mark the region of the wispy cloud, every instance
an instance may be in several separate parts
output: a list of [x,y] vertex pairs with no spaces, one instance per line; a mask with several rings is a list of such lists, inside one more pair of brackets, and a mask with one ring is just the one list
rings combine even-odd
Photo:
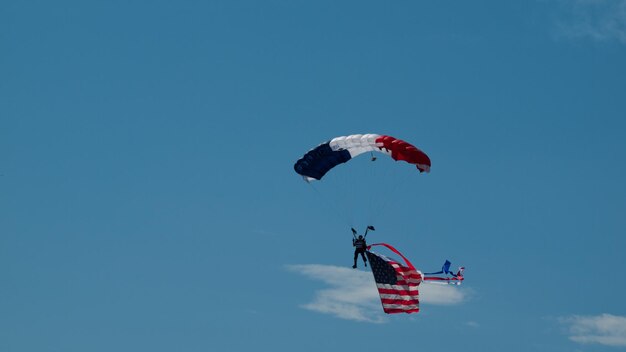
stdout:
[[607,314],[593,316],[581,316],[575,315],[567,317],[563,317],[559,318],[559,322],[566,326],[569,335],[569,339],[575,342],[583,344],[599,344],[611,346],[626,346],[626,317]]
[[559,21],[558,25],[557,36],[573,39],[584,38],[591,39],[597,41],[611,41],[616,40],[626,45],[626,0],[561,0],[560,3],[565,13]]
[[444,285],[430,284],[427,283],[420,286],[420,302],[422,303],[438,305],[453,305],[461,303],[466,300],[467,296],[465,291],[458,289],[457,287],[445,284]]
[[473,328],[479,328],[480,326],[480,324],[474,321],[469,321],[465,323],[467,324],[466,325]]
[[[313,279],[321,281],[331,287],[325,289],[321,289],[316,292],[313,301],[302,305],[303,308],[322,313],[330,314],[342,319],[373,323],[383,323],[387,321],[387,317],[382,310],[377,290],[370,272],[335,266],[314,264],[306,265],[292,265],[286,266],[289,270]],[[427,304],[451,305],[463,302],[466,298],[462,290],[450,285],[421,285],[420,290],[420,303]]]

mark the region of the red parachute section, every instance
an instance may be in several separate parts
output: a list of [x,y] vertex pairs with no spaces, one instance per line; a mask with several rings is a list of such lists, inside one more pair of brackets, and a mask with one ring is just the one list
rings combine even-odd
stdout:
[[431,160],[426,154],[411,144],[402,140],[389,136],[385,135],[376,139],[377,144],[382,143],[383,147],[391,152],[391,157],[395,160],[405,161],[412,164],[415,164],[420,172],[430,172]]

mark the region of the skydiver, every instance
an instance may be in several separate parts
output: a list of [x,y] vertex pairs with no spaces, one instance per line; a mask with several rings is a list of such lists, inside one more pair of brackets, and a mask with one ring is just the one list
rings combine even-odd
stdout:
[[365,232],[365,235],[359,235],[358,238],[356,237],[357,231],[353,228],[351,228],[354,237],[352,241],[355,248],[354,257],[354,263],[353,268],[357,268],[357,258],[360,253],[365,265],[367,268],[367,260],[365,255],[366,249],[367,251],[367,246],[365,238],[367,236],[368,230],[375,230],[373,226],[368,226]]

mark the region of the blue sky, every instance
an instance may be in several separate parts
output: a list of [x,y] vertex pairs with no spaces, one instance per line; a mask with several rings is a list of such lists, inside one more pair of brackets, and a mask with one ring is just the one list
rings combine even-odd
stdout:
[[[614,351],[626,348],[626,310],[623,275],[626,222],[625,154],[626,150],[626,4],[625,0],[421,2],[323,1],[150,1],[2,1],[0,12],[0,351],[124,351],[291,350],[414,348],[436,351]],[[420,314],[385,316],[376,300],[369,271],[351,269],[350,225],[362,228],[371,220],[377,228],[369,240],[394,244],[421,270],[436,270],[445,258],[467,267],[465,284],[460,287],[424,287]],[[293,163],[310,148],[332,137],[356,133],[388,134],[414,143],[432,157],[432,173],[424,175],[390,161],[379,176],[366,175],[367,157],[337,170],[354,198],[346,198],[339,179],[308,186],[293,170]]]

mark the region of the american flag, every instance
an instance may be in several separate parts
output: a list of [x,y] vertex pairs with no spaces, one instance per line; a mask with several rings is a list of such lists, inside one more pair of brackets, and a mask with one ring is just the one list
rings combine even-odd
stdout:
[[388,258],[373,252],[367,251],[367,255],[380,297],[384,312],[387,313],[412,313],[419,312],[419,294],[418,287],[423,279],[422,273],[414,269],[402,265]]

